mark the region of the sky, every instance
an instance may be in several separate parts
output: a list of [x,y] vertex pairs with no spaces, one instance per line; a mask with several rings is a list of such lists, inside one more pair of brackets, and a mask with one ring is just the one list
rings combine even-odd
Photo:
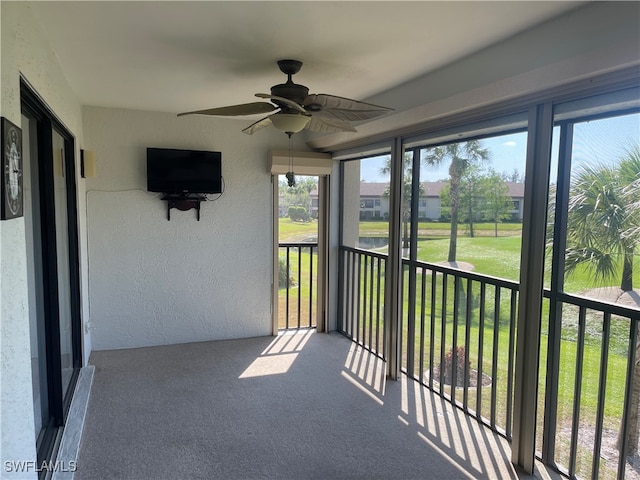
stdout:
[[[573,159],[574,164],[586,162],[615,162],[631,146],[640,144],[640,113],[618,117],[579,123],[574,130]],[[523,132],[483,139],[481,144],[491,152],[489,165],[499,173],[512,173],[516,168],[524,177],[526,154],[527,134]],[[389,176],[380,174],[380,169],[385,165],[386,155],[361,161],[361,180],[368,182],[389,182]],[[421,167],[421,181],[436,181],[448,178],[448,162],[445,162],[441,167]],[[554,143],[552,153],[552,179],[557,169],[558,127],[554,133]]]
[[[490,161],[488,164],[499,173],[506,172],[511,173],[516,169],[522,174],[524,174],[525,165],[526,143],[526,135],[524,132],[481,140],[483,147],[489,149],[490,153]],[[361,163],[361,180],[368,182],[388,182],[389,179],[388,174],[384,175],[380,174],[380,170],[385,164],[387,156],[382,156],[375,159],[369,159]],[[435,181],[447,179],[449,162],[444,162],[440,167],[421,167],[421,177],[423,181]]]

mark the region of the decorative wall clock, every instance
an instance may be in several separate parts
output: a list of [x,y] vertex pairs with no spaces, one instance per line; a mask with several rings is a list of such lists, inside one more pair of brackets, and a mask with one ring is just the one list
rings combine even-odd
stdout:
[[0,219],[4,220],[21,217],[23,214],[23,169],[22,146],[22,134],[21,129],[5,118],[1,118],[1,129],[0,127],[2,149],[1,154],[2,175],[0,207]]

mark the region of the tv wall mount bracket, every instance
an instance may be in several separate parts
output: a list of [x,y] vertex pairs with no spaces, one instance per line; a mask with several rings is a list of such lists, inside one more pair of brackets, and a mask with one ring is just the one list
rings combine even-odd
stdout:
[[175,208],[181,211],[186,211],[195,208],[197,221],[200,221],[200,203],[207,200],[206,196],[199,194],[165,194],[161,199],[167,201],[167,220],[170,221],[171,209]]

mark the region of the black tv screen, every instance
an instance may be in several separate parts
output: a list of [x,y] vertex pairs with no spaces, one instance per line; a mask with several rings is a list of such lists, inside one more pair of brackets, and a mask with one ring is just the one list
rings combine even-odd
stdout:
[[203,193],[222,193],[221,161],[221,152],[156,148],[147,148],[147,191],[174,194]]

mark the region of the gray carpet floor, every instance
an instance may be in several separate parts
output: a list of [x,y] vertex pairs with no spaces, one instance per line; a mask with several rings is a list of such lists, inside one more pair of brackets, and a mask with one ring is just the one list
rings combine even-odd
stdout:
[[399,381],[385,381],[383,362],[338,334],[324,334],[302,331],[278,336],[121,350],[92,352],[91,359],[95,373],[78,461],[75,480],[112,479],[274,479],[293,480],[316,479],[477,479],[530,478],[515,471],[509,460],[509,445],[504,440],[403,375]]

